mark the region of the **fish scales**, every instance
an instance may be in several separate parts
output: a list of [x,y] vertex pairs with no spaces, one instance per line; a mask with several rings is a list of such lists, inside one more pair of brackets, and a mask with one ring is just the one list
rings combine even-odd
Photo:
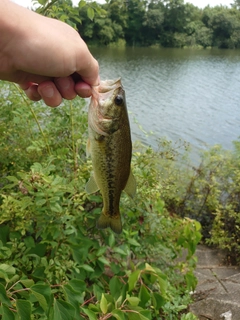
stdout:
[[127,110],[126,106],[125,93],[122,87],[120,79],[101,82],[99,87],[95,89],[89,108],[89,140],[87,149],[87,153],[91,155],[93,167],[93,174],[85,187],[88,193],[92,193],[100,189],[103,199],[103,208],[102,213],[97,223],[97,227],[101,229],[109,227],[116,233],[121,233],[122,229],[121,216],[120,218],[119,206],[121,194],[124,189],[132,198],[136,191],[136,183],[130,168],[132,148],[130,128]]

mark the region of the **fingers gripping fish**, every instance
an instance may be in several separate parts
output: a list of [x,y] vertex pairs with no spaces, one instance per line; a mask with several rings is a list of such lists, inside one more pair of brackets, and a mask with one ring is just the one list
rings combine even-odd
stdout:
[[90,178],[86,186],[86,190],[89,194],[100,190],[103,198],[103,207],[101,215],[97,223],[97,227],[101,229],[109,227],[116,233],[121,233],[122,229],[121,219],[119,209],[120,198],[123,190],[131,197],[134,197],[136,190],[136,182],[130,168],[132,148],[130,128],[126,104],[125,93],[121,84],[121,79],[111,80],[101,81],[99,86],[94,87],[88,114],[88,123],[89,137],[87,145],[87,154],[91,156],[93,167],[93,174]]

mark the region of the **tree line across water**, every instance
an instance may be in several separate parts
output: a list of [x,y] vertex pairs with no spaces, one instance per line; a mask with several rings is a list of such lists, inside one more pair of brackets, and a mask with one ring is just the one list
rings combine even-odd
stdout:
[[92,1],[81,0],[77,6],[73,7],[71,0],[64,1],[62,0],[49,1],[45,0],[37,0],[41,6],[38,10],[45,14],[65,21],[75,26],[78,30],[83,38],[88,44],[103,45],[110,45],[114,44],[120,46],[146,46],[179,47],[202,46],[200,47],[236,48],[240,48],[240,0],[235,0],[230,8],[221,5],[213,7],[208,6],[202,9],[181,0],[108,0],[103,4]]

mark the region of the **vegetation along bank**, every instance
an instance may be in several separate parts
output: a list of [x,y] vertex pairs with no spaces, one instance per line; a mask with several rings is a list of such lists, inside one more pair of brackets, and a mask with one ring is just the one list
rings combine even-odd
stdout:
[[234,0],[231,8],[223,6],[212,7],[208,6],[203,9],[201,9],[183,0],[128,0],[124,1],[120,0],[115,0],[107,1],[103,4],[81,0],[77,7],[73,7],[71,1],[61,1],[59,0],[50,2],[42,0],[38,0],[41,5],[37,11],[43,14],[65,21],[73,26],[77,28],[84,40],[89,44],[99,45],[136,46],[150,46],[157,45],[165,47],[185,47],[193,46],[197,47],[240,48],[240,4],[239,0]]
[[[137,196],[133,201],[126,196],[122,197],[120,210],[123,214],[123,233],[117,237],[110,230],[100,231],[95,228],[96,219],[101,212],[102,200],[100,194],[86,195],[85,186],[92,169],[91,163],[86,157],[87,125],[87,115],[84,101],[79,98],[71,102],[66,101],[60,108],[50,109],[38,102],[33,104],[13,85],[5,83],[0,88],[0,249],[0,318],[5,319],[73,319],[126,319],[193,320],[197,318],[187,310],[191,299],[190,292],[197,286],[194,271],[196,264],[194,253],[201,237],[207,242],[226,249],[232,262],[240,263],[239,233],[240,227],[239,213],[240,141],[234,142],[234,151],[226,151],[217,145],[202,155],[202,160],[198,167],[194,167],[188,158],[188,151],[183,144],[184,152],[178,152],[179,147],[166,140],[160,140],[158,150],[139,144],[134,145],[132,166],[138,185]],[[81,2],[77,9],[72,7],[70,2],[52,1],[51,5],[43,1],[38,1],[43,4],[38,10],[47,15],[58,17],[86,30],[85,20],[91,18],[89,28],[110,18],[109,28],[122,31],[121,36],[102,41],[107,33],[107,25],[97,29],[106,32],[98,36],[98,41],[88,34],[89,41],[105,44],[122,41],[128,44],[177,46],[176,35],[181,35],[185,40],[197,35],[197,29],[212,30],[211,45],[221,46],[234,38],[221,38],[217,28],[210,27],[223,20],[212,18],[220,12],[222,17],[238,20],[238,7],[230,9],[221,7],[200,9],[180,1],[168,2],[154,1],[148,3],[137,1],[128,1],[127,6],[119,6],[117,1],[111,1],[104,5]],[[147,15],[160,12],[159,8],[164,9],[163,38],[158,36],[153,40],[149,37],[139,39],[140,33],[131,33],[128,24],[139,21],[147,21]],[[191,35],[186,27],[191,22],[197,22],[198,18],[190,21],[175,19],[183,29],[167,29],[167,21],[171,21],[170,10],[174,13],[174,5],[185,10],[189,8],[199,17],[212,13],[208,27],[203,20]],[[126,16],[117,14],[126,24],[113,24],[113,8],[124,11]],[[133,4],[135,8],[131,19],[126,18]],[[187,252],[186,258],[181,260],[183,249]],[[142,12],[141,20],[132,19]],[[142,24],[138,27],[147,30],[147,25]]]

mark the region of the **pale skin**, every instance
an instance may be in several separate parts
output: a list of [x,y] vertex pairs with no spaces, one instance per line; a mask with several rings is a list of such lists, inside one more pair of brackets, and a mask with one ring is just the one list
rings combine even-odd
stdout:
[[93,57],[89,51],[87,46],[77,32],[70,26],[62,22],[42,16],[7,0],[0,0],[0,80],[5,80],[17,83],[25,92],[29,99],[36,101],[43,99],[48,106],[55,107],[61,103],[63,98],[70,100],[73,99],[78,95],[82,97],[89,97],[92,93],[92,86],[99,85],[99,68],[98,63]]

